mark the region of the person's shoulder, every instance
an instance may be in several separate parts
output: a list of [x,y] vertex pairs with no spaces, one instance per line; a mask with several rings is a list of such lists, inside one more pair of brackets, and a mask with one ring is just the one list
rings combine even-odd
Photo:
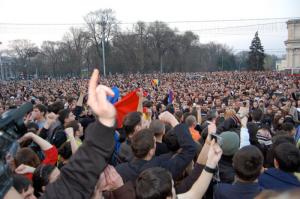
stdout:
[[129,163],[127,162],[123,162],[125,163],[121,163],[119,164],[115,167],[117,171],[122,171],[127,168],[129,167]]
[[220,198],[220,199],[223,198],[227,198],[228,194],[228,190],[229,191],[231,190],[233,186],[232,184],[224,183],[219,183],[215,185],[214,190],[215,190],[214,193],[214,198],[217,198],[215,199]]
[[234,185],[227,183],[219,183],[215,185],[215,189],[218,190],[224,190],[232,188]]

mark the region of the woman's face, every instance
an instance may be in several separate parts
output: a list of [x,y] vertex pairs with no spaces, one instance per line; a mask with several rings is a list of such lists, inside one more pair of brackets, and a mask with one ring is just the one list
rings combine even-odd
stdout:
[[258,107],[258,103],[257,102],[253,102],[253,107],[256,108]]

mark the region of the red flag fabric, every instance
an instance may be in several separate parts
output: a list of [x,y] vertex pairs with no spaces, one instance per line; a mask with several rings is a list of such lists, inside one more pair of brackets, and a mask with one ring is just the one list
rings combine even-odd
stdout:
[[117,128],[121,128],[122,126],[123,120],[126,115],[130,112],[134,112],[137,111],[139,100],[139,98],[137,94],[137,91],[132,91],[121,99],[121,100],[114,104],[115,107],[117,112]]

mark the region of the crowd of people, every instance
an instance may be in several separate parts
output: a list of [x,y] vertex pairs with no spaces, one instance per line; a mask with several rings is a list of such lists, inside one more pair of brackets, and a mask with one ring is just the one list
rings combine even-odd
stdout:
[[[13,175],[13,187],[4,198],[66,198],[113,199],[124,198],[128,199],[215,198],[246,199],[299,198],[300,192],[300,122],[300,79],[294,76],[273,72],[230,72],[196,73],[144,74],[116,75],[99,78],[99,71],[95,69],[90,79],[50,79],[13,81],[1,82],[0,103],[0,114],[15,108],[26,102],[32,102],[34,109],[23,118],[28,131],[18,140],[20,147],[9,164]],[[135,92],[138,102],[135,110],[122,110],[121,125],[117,124],[117,119],[121,113],[116,104],[126,98],[130,92]]]

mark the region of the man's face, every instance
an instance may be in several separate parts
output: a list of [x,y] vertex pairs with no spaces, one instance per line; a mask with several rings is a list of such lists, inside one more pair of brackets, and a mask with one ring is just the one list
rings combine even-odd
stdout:
[[75,120],[75,115],[71,112],[70,112],[68,117],[65,119],[66,123],[70,122]]
[[34,108],[33,111],[33,118],[34,120],[38,120],[42,118],[43,117],[43,113],[41,112],[40,111],[38,108]]
[[217,98],[215,102],[217,107],[220,107],[221,105],[221,99],[219,98]]
[[35,195],[34,194],[34,190],[32,186],[30,184],[28,188],[26,191],[24,189],[23,192],[22,191],[21,196],[25,199],[36,199]]

